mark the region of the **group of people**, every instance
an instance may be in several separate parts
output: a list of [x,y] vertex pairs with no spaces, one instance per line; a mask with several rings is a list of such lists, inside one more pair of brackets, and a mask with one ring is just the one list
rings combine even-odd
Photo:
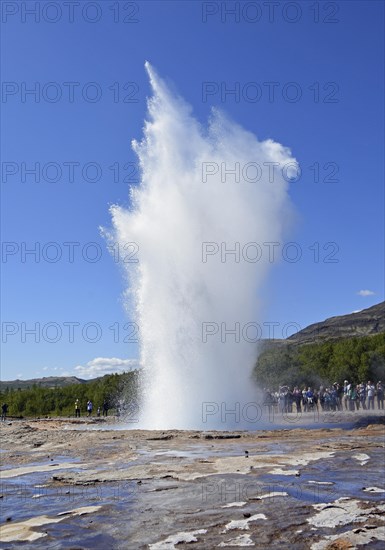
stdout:
[[380,380],[376,383],[369,381],[366,383],[354,384],[345,379],[343,385],[336,382],[328,387],[321,385],[318,390],[310,387],[300,389],[297,385],[292,389],[287,386],[280,386],[277,392],[264,389],[264,404],[269,407],[277,407],[280,413],[301,412],[308,412],[320,408],[324,411],[353,411],[361,409],[366,410],[374,410],[376,404],[378,410],[384,409],[384,385]]
[[[102,406],[98,406],[97,409],[97,416],[100,417],[101,413],[101,411],[103,416],[108,416],[108,412],[109,408],[108,402],[104,399]],[[81,407],[79,399],[76,399],[75,404],[75,417],[79,417],[80,419],[81,413]],[[88,400],[87,403],[86,407],[87,415],[88,417],[92,416],[93,408],[93,404],[91,400]]]

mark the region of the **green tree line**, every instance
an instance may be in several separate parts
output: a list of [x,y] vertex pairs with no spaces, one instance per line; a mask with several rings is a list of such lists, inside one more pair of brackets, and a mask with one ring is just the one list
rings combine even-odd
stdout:
[[342,383],[346,378],[349,382],[357,384],[363,382],[385,380],[385,333],[372,336],[356,337],[320,343],[296,345],[284,343],[276,344],[272,343],[268,344],[259,356],[253,373],[258,385],[268,388],[275,388],[280,385],[318,387],[322,384]]
[[96,414],[97,407],[102,407],[104,400],[108,403],[109,409],[117,409],[120,399],[127,404],[137,399],[138,376],[136,371],[127,373],[107,375],[86,383],[72,384],[66,386],[50,388],[34,385],[26,389],[6,389],[0,392],[0,403],[8,403],[8,416],[73,416],[75,409],[75,400],[79,399],[82,414],[86,414],[86,405],[88,400],[92,401],[94,409],[92,414]]
[[[385,379],[385,333],[377,335],[351,338],[320,343],[297,345],[283,343],[277,344],[269,343],[259,355],[253,374],[259,387],[275,388],[281,385],[298,386],[309,385],[313,387],[341,382],[346,379],[353,383],[371,380],[376,381]],[[74,416],[74,401],[79,398],[82,414],[86,414],[86,401],[91,400],[94,406],[94,415],[98,406],[102,407],[104,401],[107,401],[110,409],[116,409],[121,399],[129,408],[131,402],[136,406],[138,393],[138,372],[108,375],[86,383],[72,384],[61,387],[48,388],[35,385],[26,389],[6,389],[0,392],[0,402],[8,404],[8,416]]]

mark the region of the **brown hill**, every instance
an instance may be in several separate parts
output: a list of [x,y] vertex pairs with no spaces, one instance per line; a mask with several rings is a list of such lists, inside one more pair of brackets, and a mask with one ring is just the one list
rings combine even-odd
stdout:
[[385,301],[355,313],[339,316],[332,317],[320,322],[310,325],[297,333],[287,338],[286,342],[292,344],[297,344],[320,343],[326,341],[356,337],[374,335],[385,332]]

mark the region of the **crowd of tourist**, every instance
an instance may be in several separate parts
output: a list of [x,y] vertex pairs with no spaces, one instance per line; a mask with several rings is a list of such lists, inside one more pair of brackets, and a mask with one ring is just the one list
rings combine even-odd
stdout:
[[365,410],[384,409],[384,384],[379,380],[376,384],[369,380],[367,383],[353,384],[346,379],[343,384],[335,383],[327,387],[322,385],[317,389],[306,387],[301,388],[297,386],[293,388],[286,386],[280,386],[277,391],[264,390],[264,404],[269,407],[277,407],[280,413],[301,412],[308,412],[316,409],[326,411],[353,411],[361,409]]

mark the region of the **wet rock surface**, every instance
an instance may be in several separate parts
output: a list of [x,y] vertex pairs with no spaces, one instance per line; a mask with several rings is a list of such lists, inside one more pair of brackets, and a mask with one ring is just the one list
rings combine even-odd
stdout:
[[245,547],[305,549],[385,548],[385,462],[384,419],[379,413],[375,419],[361,416],[359,426],[343,429],[351,419],[345,418],[333,428],[321,424],[311,429],[297,424],[293,427],[250,432],[154,431],[130,430],[109,422],[99,423],[52,420],[6,422],[1,424],[2,450],[0,455],[2,468],[1,505],[2,514],[0,542],[1,548],[146,549]]

